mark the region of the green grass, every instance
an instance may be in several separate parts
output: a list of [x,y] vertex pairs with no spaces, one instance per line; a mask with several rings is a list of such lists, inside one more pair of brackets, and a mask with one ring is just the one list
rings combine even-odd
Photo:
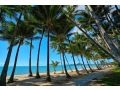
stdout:
[[107,86],[120,86],[120,68],[118,69],[116,69],[112,70],[112,73],[108,75],[104,76],[106,77],[100,80],[97,80],[96,83],[103,84]]

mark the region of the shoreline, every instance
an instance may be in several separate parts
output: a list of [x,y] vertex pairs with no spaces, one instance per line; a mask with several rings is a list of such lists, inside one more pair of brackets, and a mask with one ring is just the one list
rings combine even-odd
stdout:
[[[66,79],[66,75],[65,73],[63,74],[62,75],[61,71],[56,72],[56,74],[52,73],[50,73],[51,77],[52,82],[51,80],[51,82],[46,81],[46,73],[40,73],[41,78],[36,79],[35,76],[35,74],[33,74],[33,77],[28,77],[28,75],[15,75],[15,79],[14,77],[15,82],[11,83],[7,83],[7,86],[76,86],[75,84],[76,80],[81,80],[84,76],[88,75],[85,71],[81,70],[81,72],[79,69],[80,75],[77,74],[75,70],[74,69],[72,73],[70,70],[68,72],[71,77],[72,75],[72,78],[70,79]],[[105,71],[109,69],[110,68],[105,68],[101,70],[98,70],[95,68],[92,69],[95,70],[95,74],[97,72]]]
[[[63,74],[63,73],[61,73],[62,71],[56,71],[56,74],[54,74],[54,71],[50,72],[50,75]],[[28,74],[20,74],[20,75],[14,75],[15,77],[18,77],[18,76],[28,76]],[[39,73],[40,75],[46,75],[46,72],[43,72],[43,73]],[[83,72],[84,70],[81,68],[81,69],[79,69],[79,72]],[[36,73],[33,73],[33,78],[36,75]],[[71,70],[67,70],[68,71],[68,73],[71,73]],[[96,70],[97,68],[96,67],[95,68],[92,68],[93,70],[95,69]],[[73,72],[75,72],[75,70],[72,70]],[[7,76],[7,78],[10,77],[10,75],[9,76]],[[89,68],[87,68],[89,70]],[[65,72],[64,72],[65,73]]]

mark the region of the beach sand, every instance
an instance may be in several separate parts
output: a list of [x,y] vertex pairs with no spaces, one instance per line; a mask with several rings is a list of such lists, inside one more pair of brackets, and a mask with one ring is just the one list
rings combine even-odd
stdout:
[[[35,74],[33,74],[33,77],[28,77],[28,75],[15,75],[15,82],[14,83],[10,83],[6,85],[9,86],[75,86],[75,81],[80,79],[87,74],[86,72],[82,70],[80,71],[80,75],[77,74],[75,70],[73,72],[69,71],[68,72],[72,77],[70,80],[66,79],[66,75],[61,73],[62,72],[56,72],[56,74],[52,73],[50,73],[52,81],[51,82],[47,82],[46,79],[46,73],[40,73],[41,78],[40,79],[36,79],[35,76]],[[93,70],[98,71],[96,69]],[[8,76],[7,79],[9,78]]]

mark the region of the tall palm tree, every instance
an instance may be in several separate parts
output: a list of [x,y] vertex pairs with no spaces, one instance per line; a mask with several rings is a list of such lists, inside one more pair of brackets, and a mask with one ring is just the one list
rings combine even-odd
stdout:
[[62,72],[60,73],[64,73],[63,67],[62,56],[60,52],[60,56],[61,66]]
[[18,55],[19,54],[19,50],[21,46],[23,39],[23,38],[19,41],[19,45],[18,45],[16,54],[15,58],[15,62],[13,68],[12,73],[8,81],[8,83],[12,83],[14,80],[14,75],[16,67]]
[[81,59],[86,72],[89,73],[89,72],[86,67],[83,59],[83,55],[81,55]]
[[[9,64],[12,51],[12,50],[14,43],[16,32],[14,32],[13,37],[12,35],[11,40],[9,48],[5,62],[2,72],[0,78],[1,76],[0,80],[0,84],[1,86],[5,86],[6,84],[6,79],[8,67]],[[17,29],[19,22],[22,16],[22,14],[21,12],[17,20],[16,27],[15,28]]]
[[80,74],[77,68],[75,59],[74,55],[75,51],[75,47],[74,49],[75,45],[70,42],[69,37],[68,39],[69,43],[68,47],[67,47],[69,51],[72,55],[72,57],[75,69],[77,74],[80,75]]
[[[104,39],[107,44],[107,46],[108,44],[111,51],[111,53],[117,57],[118,58],[120,58],[119,55],[120,52],[119,51],[115,45],[113,43],[111,39],[108,34],[107,34],[105,29],[103,28],[102,24],[99,19],[99,17],[95,14],[93,9],[92,6],[87,6],[90,12],[92,17],[96,19],[95,20],[99,30],[102,37],[103,39],[104,37]],[[120,61],[118,60],[117,60],[118,62]]]
[[91,72],[94,72],[91,67],[88,60],[86,60],[88,66]]
[[[31,37],[34,33],[34,27],[24,20],[24,22],[22,21],[20,21],[18,27],[17,31],[16,35],[17,33],[17,37],[19,41],[19,42],[16,54],[13,68],[11,75],[9,79],[8,83],[12,83],[14,80],[14,76],[16,68],[18,58],[19,50],[21,46],[24,42],[24,39],[27,38]],[[28,26],[29,24],[29,28]]]
[[69,68],[71,71],[72,73],[73,71],[67,59],[66,55],[65,54],[65,59],[67,63]]
[[[68,19],[77,27],[78,27],[78,30],[82,31],[86,36],[90,41],[91,39],[91,43],[92,43],[102,50],[103,51],[108,55],[114,59],[116,59],[116,63],[117,61],[119,64],[119,59],[118,60],[119,57],[117,54],[115,58],[114,55],[115,54],[113,54],[107,50],[105,48],[92,38],[91,37],[86,31],[88,31],[84,28],[82,28],[82,24],[83,23],[79,22],[79,18],[75,19],[73,18],[77,15],[80,15],[79,11],[78,13],[76,13],[77,11],[76,12],[77,9],[72,10],[72,8],[71,10],[70,8],[65,11],[65,12]],[[88,22],[87,20],[86,22]],[[117,56],[118,58],[116,58]],[[112,48],[112,50],[113,50],[113,49]]]
[[32,77],[33,75],[32,74],[31,61],[32,49],[32,45],[33,39],[31,37],[30,42],[30,46],[29,59],[29,76]]
[[43,37],[44,33],[44,30],[42,30],[42,35],[39,42],[38,52],[37,59],[37,67],[36,74],[36,78],[40,78],[39,71],[39,66],[40,54],[40,50]]
[[63,6],[34,6],[33,9],[33,14],[36,18],[36,19],[40,21],[41,22],[39,22],[42,27],[45,28],[45,32],[47,33],[47,39],[48,37],[47,44],[47,78],[46,79],[47,81],[51,81],[50,75],[49,64],[49,41],[50,37],[49,37],[51,32],[53,31],[51,30],[54,30],[55,25],[59,25],[60,23],[57,22],[61,20],[60,19],[63,13],[62,10],[63,10]]

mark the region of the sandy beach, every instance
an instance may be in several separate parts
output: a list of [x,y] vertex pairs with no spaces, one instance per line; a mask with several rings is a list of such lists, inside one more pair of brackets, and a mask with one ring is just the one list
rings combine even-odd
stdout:
[[[40,79],[36,79],[35,76],[35,74],[33,74],[33,77],[28,77],[28,75],[16,75],[15,78],[15,82],[14,83],[10,83],[6,85],[9,86],[75,86],[75,81],[81,79],[82,77],[87,75],[87,73],[85,71],[81,70],[80,73],[82,75],[77,75],[76,71],[74,70],[73,72],[69,71],[68,72],[72,77],[72,79],[68,80],[66,79],[65,74],[63,74],[60,72],[56,72],[56,74],[52,73],[51,72],[51,77],[52,81],[51,82],[47,82],[46,79],[46,73],[40,73],[41,77]],[[94,68],[95,72],[99,72],[99,71],[95,69]],[[9,78],[8,76],[7,79]],[[105,68],[104,70],[106,70]]]

